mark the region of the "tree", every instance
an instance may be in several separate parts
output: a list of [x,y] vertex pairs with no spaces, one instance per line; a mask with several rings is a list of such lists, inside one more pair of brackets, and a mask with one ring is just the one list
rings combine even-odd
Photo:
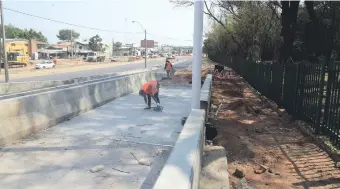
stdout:
[[282,24],[281,25],[281,32],[280,36],[282,37],[283,41],[280,51],[280,61],[285,61],[292,57],[294,39],[296,30],[296,25],[299,6],[299,1],[281,1],[282,8],[281,15]]
[[324,57],[328,60],[333,56],[339,52],[334,50],[339,48],[339,38],[340,16],[340,7],[338,2],[320,2],[306,1],[305,4],[306,12],[308,12],[309,18],[305,23],[306,28],[304,33],[305,41],[304,41],[306,49],[308,53],[309,58],[314,59],[320,56]]
[[122,44],[121,42],[116,42],[113,44],[113,48],[116,50],[119,50],[121,48]]
[[[71,41],[71,38],[73,39],[72,40],[77,39],[80,35],[79,33],[73,30],[69,29],[62,29],[61,31],[60,29],[57,36],[59,40],[66,41]],[[72,33],[72,37],[71,37],[71,33]]]
[[25,34],[24,30],[21,29],[10,24],[9,25],[5,25],[6,38],[24,38],[26,37]]
[[5,25],[6,38],[17,38],[30,40],[33,39],[44,42],[47,42],[47,38],[39,31],[37,31],[33,29],[21,29],[10,24],[9,25]]
[[40,31],[38,32],[32,29],[26,30],[28,29],[25,29],[25,33],[26,33],[28,39],[35,39],[39,41],[46,42],[47,42],[47,39]]
[[[205,8],[204,13],[206,15],[215,23],[211,31],[207,34],[204,35],[209,36],[205,44],[215,48],[211,49],[215,55],[220,54],[227,53],[228,55],[239,56],[246,58],[259,59],[272,59],[273,50],[279,40],[280,24],[280,20],[277,16],[277,12],[270,7],[268,2],[249,2],[235,1],[213,0],[211,1],[204,1]],[[177,6],[183,6],[185,7],[194,5],[192,1],[172,0]],[[208,46],[204,51],[209,51]],[[230,48],[228,49],[222,49],[224,48]]]
[[122,45],[122,43],[120,42],[114,42],[113,40],[112,45],[112,55],[117,55],[117,54],[119,51]]
[[[204,42],[204,50],[209,57],[221,62],[230,57],[241,57],[257,60],[278,60],[283,63],[289,60],[297,61],[308,60],[318,61],[321,57],[326,58],[326,63],[331,59],[340,59],[340,2],[328,2],[306,1],[302,4],[298,1],[271,1],[267,2],[253,1],[244,2],[238,1],[210,0],[212,1],[204,1],[205,8],[204,12],[214,23],[209,32],[205,34],[206,38]],[[178,6],[187,7],[193,5],[193,1],[170,0]]]
[[103,43],[102,42],[103,40],[98,34],[94,36],[89,39],[89,46],[92,51],[101,51],[101,52],[105,51],[105,47]]

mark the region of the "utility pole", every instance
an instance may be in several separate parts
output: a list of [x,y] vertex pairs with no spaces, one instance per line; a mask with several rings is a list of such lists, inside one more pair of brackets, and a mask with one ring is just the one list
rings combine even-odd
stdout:
[[72,37],[73,33],[72,28],[70,32],[71,32],[70,40],[71,42],[71,59],[73,59],[73,46]]
[[112,53],[111,57],[115,56],[114,55],[115,47],[114,39],[112,39]]
[[9,81],[8,63],[7,59],[6,44],[6,39],[5,28],[3,12],[3,7],[2,0],[0,0],[0,11],[1,17],[2,33],[2,37],[3,59],[5,71],[5,82],[8,83]]
[[147,63],[146,65],[147,61],[147,42],[146,33],[146,29],[145,32],[145,68],[147,68]]
[[202,53],[203,31],[203,12],[204,8],[202,0],[195,0],[194,3],[194,27],[193,48],[193,52],[192,73],[192,109],[199,109],[200,107],[200,103],[201,81],[202,59]]

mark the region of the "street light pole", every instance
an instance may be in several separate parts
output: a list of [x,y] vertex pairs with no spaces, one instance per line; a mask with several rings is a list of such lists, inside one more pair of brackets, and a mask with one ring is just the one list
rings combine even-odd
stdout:
[[147,43],[146,39],[147,41],[146,34],[146,29],[144,29],[144,28],[141,24],[140,22],[136,21],[132,21],[132,23],[138,23],[143,30],[144,30],[145,34],[145,40],[144,38],[145,44],[145,68],[147,68],[146,61],[147,63]]
[[202,53],[203,31],[203,12],[204,8],[202,0],[195,0],[194,3],[194,29],[193,48],[193,52],[192,73],[192,106],[191,104],[192,109],[199,109],[200,107],[200,100],[201,84],[201,80],[202,58]]
[[5,71],[5,80],[7,84],[9,81],[8,63],[7,58],[6,46],[6,42],[5,39],[6,41],[5,27],[4,23],[3,8],[2,1],[0,0],[0,11],[1,17],[2,33],[2,38],[3,54],[3,59]]

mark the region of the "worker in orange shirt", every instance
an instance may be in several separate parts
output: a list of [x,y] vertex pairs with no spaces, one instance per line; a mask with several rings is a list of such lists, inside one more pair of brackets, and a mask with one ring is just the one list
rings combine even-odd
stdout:
[[170,79],[170,74],[172,67],[172,65],[169,60],[166,60],[165,67],[164,65],[164,70],[166,70],[167,74],[167,78]]
[[143,97],[145,102],[147,105],[148,106],[144,109],[151,109],[151,98],[153,98],[157,105],[157,107],[160,106],[159,93],[159,86],[160,86],[158,81],[156,80],[151,80],[149,81],[143,85],[141,90],[139,91],[139,95]]

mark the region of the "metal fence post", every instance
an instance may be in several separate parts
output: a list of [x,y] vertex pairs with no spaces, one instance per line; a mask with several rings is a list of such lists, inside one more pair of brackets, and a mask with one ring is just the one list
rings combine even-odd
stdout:
[[315,129],[315,134],[319,134],[321,130],[321,117],[322,105],[323,95],[325,79],[325,73],[326,65],[328,62],[329,61],[322,60],[322,65],[320,79],[318,95],[318,97],[316,109]]
[[298,65],[297,63],[296,70],[296,77],[295,81],[296,79],[295,89],[294,94],[295,92],[294,102],[293,106],[296,119],[297,118],[299,118],[300,111],[301,97],[300,99],[301,95],[301,77],[300,79],[301,72],[300,74],[301,70],[300,68],[301,66],[301,61]]
[[328,72],[327,79],[326,97],[325,101],[324,114],[323,123],[321,124],[326,125],[327,123],[329,114],[331,97],[332,85],[332,83],[336,80],[335,75],[334,61],[330,60],[327,69]]
[[304,63],[303,61],[300,65],[299,63],[299,82],[300,80],[299,87],[299,97],[298,112],[297,114],[299,119],[301,118],[304,110],[304,109],[303,105],[304,106],[303,102],[304,100],[304,91],[305,77],[303,69],[304,67]]

